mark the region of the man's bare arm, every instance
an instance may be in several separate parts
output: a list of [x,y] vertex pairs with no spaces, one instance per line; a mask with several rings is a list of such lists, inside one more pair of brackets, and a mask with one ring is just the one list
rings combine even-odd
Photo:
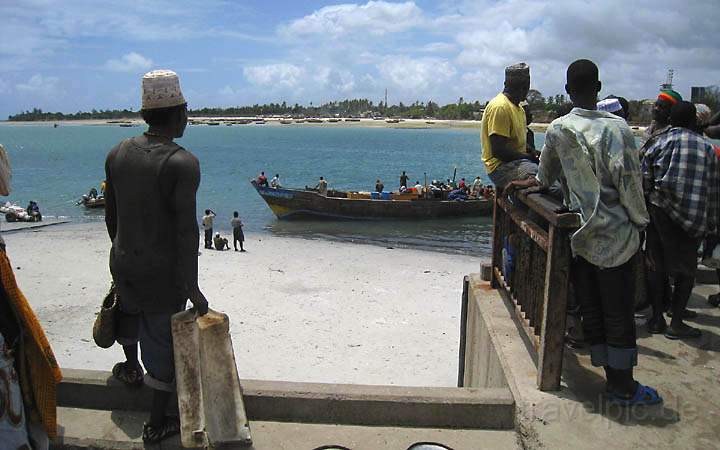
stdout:
[[116,236],[117,228],[117,217],[116,202],[114,196],[114,189],[109,168],[115,151],[111,151],[106,160],[105,167],[106,179],[106,187],[104,196],[105,200],[105,220],[107,231],[112,242]]
[[510,147],[508,138],[494,134],[489,136],[493,155],[493,156],[506,163],[520,159],[529,159],[529,155],[518,151]]
[[198,262],[199,230],[196,217],[196,194],[200,181],[200,167],[197,158],[185,151],[180,151],[169,159],[166,168],[165,175],[174,180],[174,186],[171,197],[171,205],[177,217],[176,228],[177,233],[176,242],[178,253],[178,262],[182,276],[185,282],[189,298],[200,315],[207,313],[208,307],[207,301],[198,286]]
[[720,125],[716,125],[712,126],[709,126],[704,129],[704,134],[710,138],[715,139],[720,139]]

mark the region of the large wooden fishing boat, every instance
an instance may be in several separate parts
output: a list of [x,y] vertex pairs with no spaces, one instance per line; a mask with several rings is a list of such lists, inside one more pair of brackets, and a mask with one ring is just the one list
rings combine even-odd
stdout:
[[371,220],[406,218],[411,219],[433,219],[447,217],[476,216],[487,216],[492,214],[493,201],[484,198],[461,201],[436,199],[422,199],[415,195],[395,195],[395,198],[385,199],[366,198],[359,193],[329,190],[327,196],[320,195],[315,189],[294,189],[259,186],[253,179],[251,183],[273,212],[280,219],[313,219],[324,218],[328,219]]

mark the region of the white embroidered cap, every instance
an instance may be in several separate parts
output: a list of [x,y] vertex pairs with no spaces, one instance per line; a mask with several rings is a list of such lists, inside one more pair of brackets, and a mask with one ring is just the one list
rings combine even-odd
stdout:
[[605,111],[611,113],[619,111],[622,109],[622,105],[617,98],[608,98],[597,102],[597,109],[601,111]]
[[150,109],[165,108],[181,105],[186,103],[180,88],[179,79],[176,73],[170,70],[155,70],[144,74],[142,81],[142,109],[146,110]]

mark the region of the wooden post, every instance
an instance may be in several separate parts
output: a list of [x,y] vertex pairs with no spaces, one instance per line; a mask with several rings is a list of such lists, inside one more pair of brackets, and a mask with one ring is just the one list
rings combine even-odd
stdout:
[[463,288],[461,304],[460,333],[459,358],[458,375],[457,387],[463,387],[464,385],[465,364],[466,350],[467,328],[468,303],[469,299],[469,276],[465,275],[463,281]]
[[[493,232],[492,263],[492,267],[502,267],[502,259],[501,255],[502,243],[502,228],[501,223],[505,212],[501,210],[498,200],[498,190],[496,190],[495,196],[493,199]],[[491,287],[494,289],[499,289],[499,284],[493,275],[491,278]]]
[[540,336],[540,347],[538,353],[538,370],[537,381],[539,389],[543,391],[550,391],[559,390],[563,359],[567,298],[568,293],[571,255],[569,245],[568,234],[565,230],[551,225],[549,233],[549,241],[545,277],[545,289],[543,298],[542,325]]

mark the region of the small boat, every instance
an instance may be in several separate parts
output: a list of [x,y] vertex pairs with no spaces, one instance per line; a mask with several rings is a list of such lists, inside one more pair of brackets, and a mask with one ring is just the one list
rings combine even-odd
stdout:
[[322,123],[323,121],[322,119],[316,118],[310,118],[305,120],[307,121],[305,122],[310,123]]
[[105,200],[104,196],[90,197],[86,194],[76,203],[81,206],[81,204],[87,208],[93,209],[96,208],[105,208]]
[[220,122],[219,122],[213,121],[215,122],[207,122],[207,125],[210,126],[219,126],[220,124]]
[[121,127],[131,127],[135,126],[131,123],[122,123],[118,125]]
[[280,124],[291,124],[293,123],[292,120],[279,120]]
[[424,123],[429,124],[434,124],[437,122],[433,121],[427,121]]
[[398,194],[384,193],[385,199],[373,199],[370,193],[360,193],[329,190],[327,196],[320,195],[316,190],[308,188],[302,189],[276,188],[259,186],[255,180],[251,180],[251,184],[279,219],[379,220],[388,219],[434,219],[446,217],[477,216],[488,216],[493,214],[493,200],[482,198],[462,201],[418,198],[417,194]]
[[336,118],[332,118],[328,119],[328,122],[332,123],[336,123],[340,121],[340,119]]
[[37,222],[42,221],[42,216],[39,211],[32,214],[28,213],[27,209],[15,204],[7,202],[4,205],[0,206],[0,213],[4,214],[7,222]]
[[393,124],[394,123],[398,123],[401,121],[398,119],[387,119],[386,122],[387,123]]
[[344,118],[345,122],[360,122],[360,118]]

